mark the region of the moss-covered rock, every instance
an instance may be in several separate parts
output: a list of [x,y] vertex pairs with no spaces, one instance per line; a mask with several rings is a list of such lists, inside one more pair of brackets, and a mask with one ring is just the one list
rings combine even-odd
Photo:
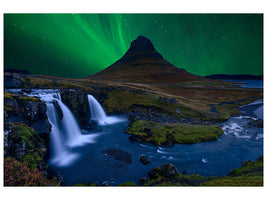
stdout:
[[196,186],[202,183],[213,179],[212,177],[210,178],[204,177],[197,175],[184,175],[180,174],[174,165],[170,164],[164,164],[161,168],[157,167],[153,169],[148,172],[149,179],[147,178],[142,178],[140,179],[140,183],[144,186]]
[[[146,186],[263,186],[263,158],[262,156],[256,161],[248,161],[244,162],[240,168],[234,169],[226,176],[218,177],[205,177],[194,174],[188,175],[184,175],[180,174],[174,166],[170,164],[164,164],[161,168],[157,167],[149,171],[148,174],[149,178],[144,177],[140,179],[141,185]],[[171,177],[169,175],[171,171]]]
[[46,154],[47,152],[47,148],[42,138],[35,132],[33,128],[27,126],[27,125],[20,123],[10,123],[11,129],[7,135],[4,136],[7,138],[7,145],[5,149],[6,151],[5,157],[9,157],[10,156],[20,161],[26,161],[28,164],[29,168],[34,169],[32,168],[37,168],[43,171],[45,171],[47,167],[47,165],[45,161]]
[[126,133],[129,134],[139,142],[149,142],[156,145],[170,145],[174,143],[189,144],[194,144],[192,143],[214,140],[218,139],[221,134],[223,134],[223,130],[219,126],[211,125],[206,125],[179,123],[155,123],[155,122],[140,120],[142,121],[136,121],[130,124],[129,128],[127,129]]

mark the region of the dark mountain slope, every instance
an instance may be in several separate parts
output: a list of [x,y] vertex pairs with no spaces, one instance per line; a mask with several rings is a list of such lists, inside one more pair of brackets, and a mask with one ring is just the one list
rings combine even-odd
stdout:
[[129,50],[125,53],[123,57],[113,64],[95,75],[89,76],[87,78],[98,80],[106,80],[117,81],[134,82],[155,83],[172,84],[179,83],[188,81],[205,80],[205,78],[192,74],[184,70],[185,69],[178,68],[166,61],[155,49],[151,41],[143,36],[139,36],[138,38],[131,43]]

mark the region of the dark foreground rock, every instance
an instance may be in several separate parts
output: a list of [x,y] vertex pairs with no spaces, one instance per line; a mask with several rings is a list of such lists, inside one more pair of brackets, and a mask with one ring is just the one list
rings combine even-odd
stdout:
[[140,161],[145,165],[151,162],[150,158],[146,156],[140,156]]
[[180,174],[175,166],[171,164],[165,164],[160,168],[158,167],[154,168],[148,172],[148,177],[143,177],[138,180],[142,186],[263,186],[263,158],[261,155],[258,160],[254,161],[245,161],[240,168],[234,169],[226,176],[218,177],[205,177],[197,175],[198,174],[184,175]]
[[48,120],[46,113],[46,104],[37,98],[29,97],[19,94],[11,94],[5,91],[4,98],[4,169],[5,185],[9,186],[52,185],[48,180],[47,170],[48,166],[47,161],[49,149],[49,134],[51,130],[51,125]]

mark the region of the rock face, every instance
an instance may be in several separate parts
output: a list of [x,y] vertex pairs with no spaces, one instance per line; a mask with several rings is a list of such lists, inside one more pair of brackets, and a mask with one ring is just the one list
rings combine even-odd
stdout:
[[37,133],[47,142],[48,142],[48,137],[51,130],[51,126],[48,120],[46,113],[46,104],[42,101],[37,98],[20,95],[16,94],[17,95],[12,95],[8,93],[5,93],[4,100],[4,126],[5,124],[4,130],[8,130],[9,127],[8,122],[19,122],[27,125],[34,128]]
[[48,120],[46,113],[46,104],[42,101],[37,98],[32,97],[28,97],[20,94],[11,94],[5,91],[4,98],[4,157],[6,158],[11,157],[21,162],[27,161],[30,169],[34,169],[36,168],[44,174],[46,174],[47,164],[48,151],[49,147],[49,133],[51,130],[51,126]]
[[90,113],[87,95],[87,92],[83,90],[79,89],[64,89],[60,91],[62,102],[67,105],[70,110],[71,110],[82,128],[86,128],[88,125],[90,117]]
[[150,83],[159,83],[170,84],[188,81],[201,80],[205,78],[203,78],[192,74],[180,68],[174,66],[165,60],[163,58],[161,54],[157,52],[152,43],[147,37],[140,36],[131,43],[129,50],[125,53],[123,57],[113,64],[100,72],[94,75],[87,77],[91,79],[102,80],[120,81]]

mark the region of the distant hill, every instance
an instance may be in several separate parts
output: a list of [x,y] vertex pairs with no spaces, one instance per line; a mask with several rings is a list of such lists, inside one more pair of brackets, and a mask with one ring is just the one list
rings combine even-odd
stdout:
[[263,80],[263,75],[259,75],[257,76],[245,74],[241,75],[235,75],[219,74],[215,74],[213,75],[205,76],[205,78],[214,79],[231,79],[229,80],[233,79],[236,80],[234,79],[239,80]]
[[4,69],[4,73],[10,73],[13,74],[11,73],[25,74],[30,74],[27,70],[13,69]]
[[161,54],[157,52],[152,43],[149,39],[142,36],[140,36],[131,43],[129,50],[125,53],[123,57],[110,66],[96,74],[86,77],[87,78],[98,80],[104,80],[119,81],[132,82],[155,83],[172,84],[184,82],[188,81],[205,80],[205,78],[190,73],[183,69],[176,67],[164,59]]

